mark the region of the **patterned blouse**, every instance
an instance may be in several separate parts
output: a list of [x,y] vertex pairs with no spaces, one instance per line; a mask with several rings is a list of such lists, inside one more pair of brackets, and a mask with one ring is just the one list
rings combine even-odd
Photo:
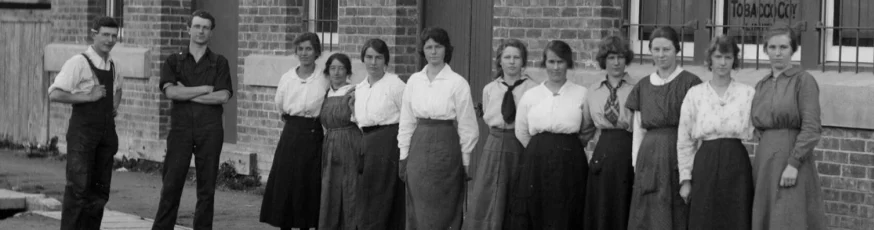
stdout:
[[701,141],[725,138],[733,138],[745,140],[752,138],[754,129],[750,121],[750,115],[752,100],[755,94],[755,88],[739,82],[732,80],[723,95],[719,96],[708,81],[693,87],[688,91],[681,108],[680,123],[678,129],[678,139],[677,143],[678,165],[680,173],[680,181],[690,180],[695,156]]

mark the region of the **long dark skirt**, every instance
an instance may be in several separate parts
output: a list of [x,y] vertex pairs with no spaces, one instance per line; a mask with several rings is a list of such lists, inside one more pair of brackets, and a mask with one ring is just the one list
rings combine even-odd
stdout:
[[318,119],[310,118],[294,117],[283,115],[285,123],[274,158],[266,187],[260,215],[260,221],[277,227],[288,228],[309,228],[316,227],[318,223],[321,176],[321,154],[323,139],[323,130]]
[[679,174],[677,162],[677,127],[667,127],[648,130],[639,148],[637,159],[630,211],[628,229],[639,230],[664,229],[687,230],[688,206],[679,194]]
[[359,187],[358,187],[360,222],[356,227],[360,230],[389,230],[404,229],[405,207],[405,186],[398,176],[398,161],[400,152],[397,144],[398,124],[374,127],[365,127],[362,143],[362,151],[358,174]]
[[695,156],[692,173],[692,182],[689,206],[689,229],[709,229],[742,230],[751,228],[752,206],[754,193],[752,172],[752,168],[747,150],[739,139],[718,139],[714,140],[703,141]]
[[468,212],[463,225],[464,229],[473,230],[498,230],[502,229],[504,216],[506,211],[508,182],[511,175],[510,168],[518,163],[523,151],[523,147],[516,137],[513,129],[504,129],[492,128],[483,148],[482,154],[479,158],[476,170],[473,174],[467,208]]
[[586,189],[585,230],[600,230],[627,229],[629,208],[631,201],[631,196],[634,177],[634,170],[632,164],[632,133],[625,130],[613,129],[606,129],[601,131],[598,143],[595,148],[590,163]]
[[504,229],[551,229],[562,230],[583,228],[583,220],[585,200],[585,190],[588,167],[583,145],[575,134],[539,133],[533,137],[524,151],[521,158],[518,170],[512,170],[519,173],[518,179],[511,180],[509,193],[508,212],[505,217]]
[[418,124],[412,136],[409,154],[406,160],[406,178],[407,182],[406,205],[406,230],[412,230],[421,229],[425,230],[438,229],[461,229],[464,187],[464,173],[459,136],[452,120],[441,120],[419,119]]

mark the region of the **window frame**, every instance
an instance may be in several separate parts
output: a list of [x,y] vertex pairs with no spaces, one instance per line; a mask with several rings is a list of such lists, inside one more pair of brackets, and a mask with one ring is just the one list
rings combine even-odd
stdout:
[[[307,23],[308,31],[314,33],[319,37],[320,41],[324,44],[339,45],[339,22],[337,24],[337,32],[333,32],[317,31],[317,25],[318,20],[317,15],[317,1],[333,1],[331,0],[308,0],[307,11]],[[338,20],[339,21],[339,1],[337,1]]]
[[[825,62],[844,62],[851,63],[855,62],[864,63],[874,63],[874,47],[859,47],[859,60],[856,59],[856,46],[835,45],[834,42],[835,29],[824,29],[822,40],[822,44],[825,48]],[[824,26],[827,27],[835,27],[835,0],[824,0],[823,12]]]

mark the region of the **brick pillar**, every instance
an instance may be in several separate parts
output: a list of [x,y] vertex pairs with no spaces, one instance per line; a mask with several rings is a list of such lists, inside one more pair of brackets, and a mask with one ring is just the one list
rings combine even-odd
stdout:
[[390,48],[391,59],[388,71],[405,77],[419,70],[417,63],[417,37],[418,15],[416,1],[410,0],[340,0],[339,15],[340,52],[344,52],[354,58],[360,56],[360,49],[364,42],[371,38],[382,38]]
[[503,39],[514,38],[527,43],[529,51],[529,66],[537,66],[535,62],[539,60],[547,43],[552,40],[562,40],[568,43],[574,51],[574,58],[577,66],[589,68],[598,68],[594,57],[597,53],[597,44],[601,38],[614,34],[619,34],[622,16],[623,0],[569,0],[565,1],[545,0],[517,1],[499,0],[495,1],[493,34],[494,40],[492,47],[496,49]]
[[[237,145],[252,149],[259,153],[271,156],[278,142],[282,126],[281,120],[273,102],[276,87],[243,85],[245,58],[251,55],[278,55],[285,56],[293,54],[292,40],[303,31],[303,20],[305,9],[305,0],[282,1],[260,0],[251,1],[240,1],[239,11],[240,19],[239,23],[238,72],[237,76],[239,88],[236,95],[238,102],[238,134]],[[268,167],[259,166],[262,170]]]
[[150,53],[150,71],[147,78],[125,78],[125,90],[117,125],[120,141],[120,152],[128,152],[137,157],[155,160],[162,160],[165,153],[166,145],[165,141],[169,130],[170,119],[169,112],[171,101],[162,95],[158,85],[160,77],[160,69],[164,61],[170,54],[178,52],[187,46],[186,23],[191,11],[192,0],[124,0],[124,40],[121,45],[129,47],[137,47],[148,48]]

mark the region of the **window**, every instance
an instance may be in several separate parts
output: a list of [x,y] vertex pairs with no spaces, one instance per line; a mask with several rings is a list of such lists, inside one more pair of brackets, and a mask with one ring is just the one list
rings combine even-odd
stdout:
[[[726,34],[733,37],[740,45],[742,50],[741,54],[744,59],[755,60],[767,60],[768,58],[764,48],[762,37],[767,30],[775,23],[780,22],[784,22],[792,25],[802,20],[800,2],[799,0],[717,0],[714,6],[714,29],[715,35]],[[793,61],[801,61],[802,48],[800,46],[799,49],[792,57]]]
[[338,11],[339,0],[309,0],[308,9],[309,7],[307,25],[308,30],[317,34],[324,45],[328,45],[329,51],[334,45],[339,44],[338,27]]
[[[629,31],[629,35],[632,48],[635,53],[649,55],[649,37],[654,29],[660,25],[669,25],[677,31],[680,36],[681,42],[681,55],[684,57],[692,57],[694,53],[694,36],[695,29],[683,26],[695,19],[693,15],[686,15],[687,13],[691,14],[696,11],[692,8],[694,0],[631,0],[630,12],[629,12],[631,24]],[[667,12],[683,12],[681,13],[665,13]],[[643,9],[654,9],[652,10],[641,10]]]
[[874,8],[874,2],[867,0],[827,0],[824,9],[824,23],[827,28],[823,31],[825,43],[826,61],[856,62],[869,63],[874,62],[874,17],[871,13]]
[[105,15],[111,17],[117,21],[120,27],[119,30],[119,37],[118,41],[121,42],[123,41],[124,29],[123,5],[123,0],[104,0],[105,3],[104,8]]

